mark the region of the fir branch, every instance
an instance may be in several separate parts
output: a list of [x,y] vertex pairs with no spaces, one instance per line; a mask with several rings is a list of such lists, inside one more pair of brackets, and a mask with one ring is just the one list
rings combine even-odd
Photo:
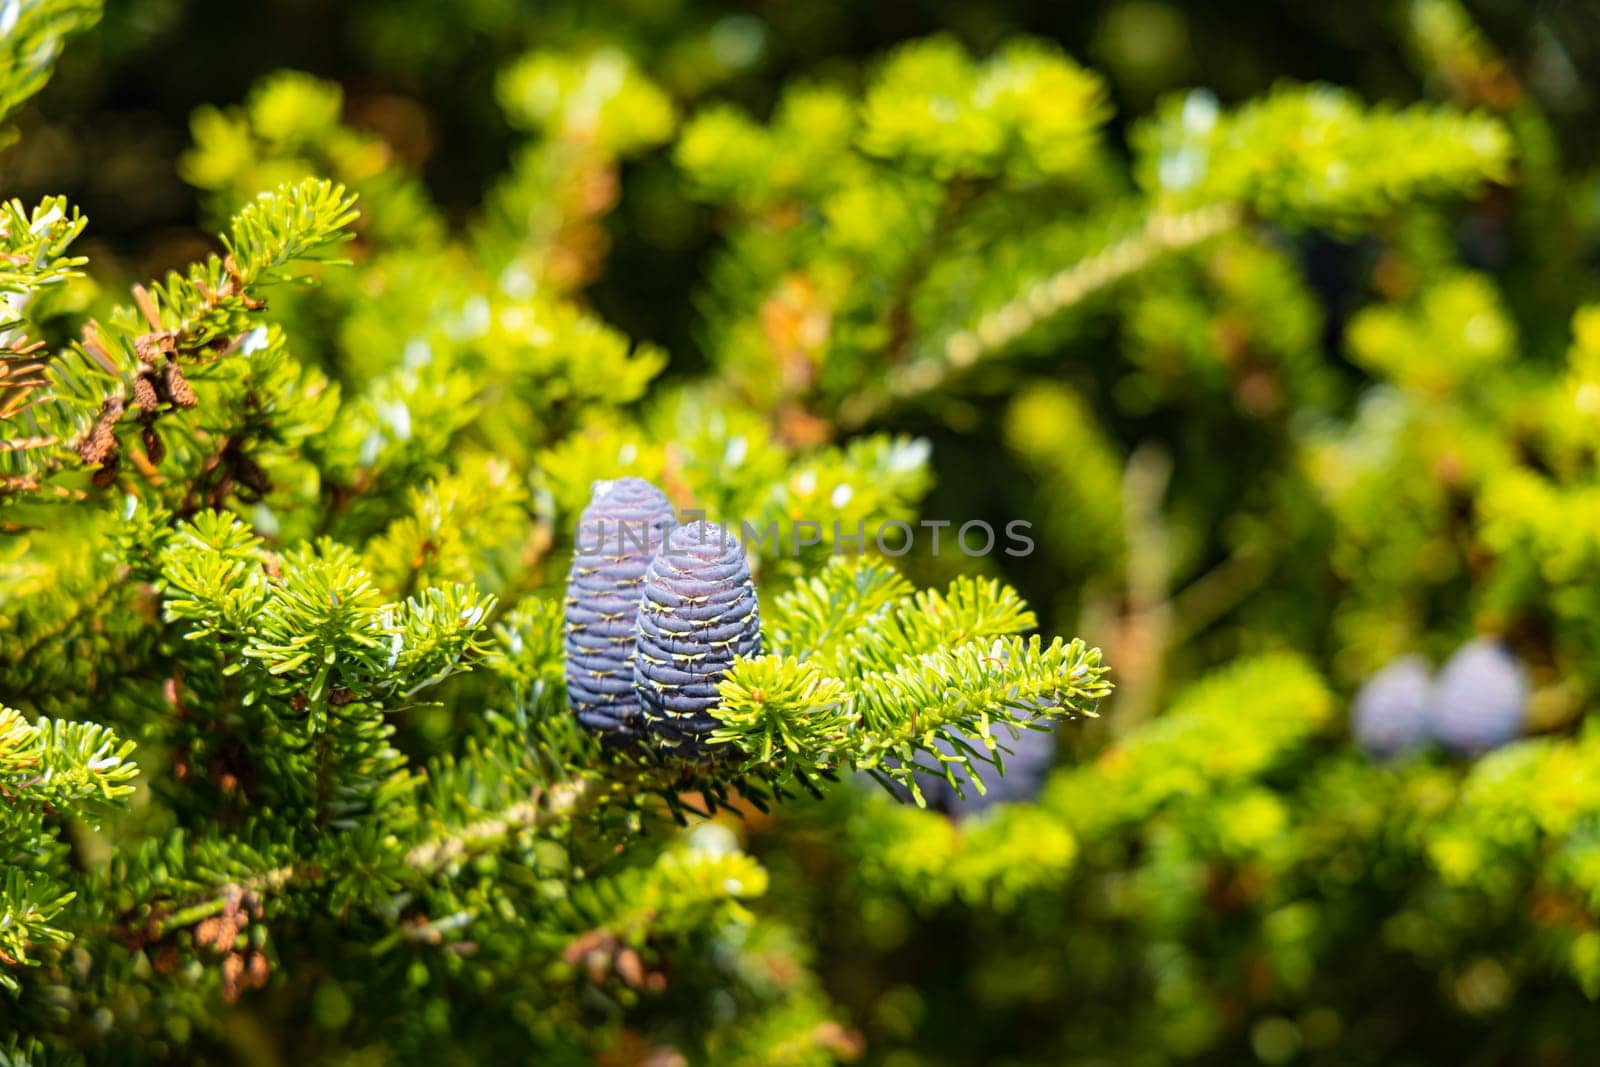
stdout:
[[[21,328],[26,321],[26,310],[40,292],[78,275],[86,258],[67,254],[70,244],[80,235],[87,221],[61,197],[50,197],[29,211],[15,198],[0,207],[0,424],[8,428],[28,412],[48,385],[51,356],[42,342],[30,341]],[[59,435],[46,431],[27,432],[23,431],[0,441],[8,471],[0,469],[0,493],[36,488],[38,476],[27,469],[34,453],[46,454],[61,443]]]
[[115,354],[148,364],[155,352],[193,357],[223,338],[230,342],[247,329],[248,314],[266,306],[249,292],[255,288],[304,278],[289,269],[305,262],[331,262],[332,249],[352,238],[348,228],[356,218],[355,197],[341,185],[327,180],[305,179],[261,194],[238,213],[221,239],[227,254],[193,265],[185,276],[171,272],[164,283],[134,289],[135,302],[149,330],[131,336],[115,330],[113,338],[123,349]]
[[765,609],[765,634],[776,652],[806,658],[816,651],[837,648],[843,637],[869,630],[876,619],[911,593],[912,585],[891,567],[870,557],[834,558],[819,574],[804,579],[774,599]]
[[18,866],[8,869],[0,886],[0,991],[15,993],[20,987],[19,979],[10,971],[15,967],[37,965],[38,961],[29,953],[42,946],[66,943],[72,935],[54,923],[74,898],[75,893],[62,891],[59,885]]
[[30,953],[39,946],[66,943],[73,935],[55,923],[77,894],[67,887],[67,874],[47,822],[71,816],[93,820],[126,801],[138,771],[131,759],[135,744],[122,741],[100,724],[65,722],[46,718],[31,723],[15,710],[0,705],[0,848],[10,865],[0,886],[0,989],[15,991],[19,982],[7,969],[39,962]]
[[7,0],[0,8],[0,123],[10,118],[17,109],[45,85],[67,38],[95,24],[101,16],[102,0]]
[[[512,849],[524,835],[567,825],[632,792],[624,787],[624,780],[588,775],[532,790],[531,795],[459,826],[441,828],[406,847],[391,839],[380,843],[372,859],[385,872],[380,883],[366,885],[364,894],[370,904],[373,893],[391,884],[419,889],[430,882],[448,881],[474,859]],[[184,904],[154,897],[125,910],[118,922],[124,939],[136,944],[157,941],[247,903],[270,914],[290,908],[289,898],[328,894],[345,875],[335,857],[314,856],[275,863],[262,854],[257,869],[241,877],[236,865],[229,868],[234,876],[188,893]],[[195,872],[202,881],[208,872],[202,869]]]
[[62,196],[47,197],[29,211],[20,200],[12,199],[0,206],[0,292],[10,295],[6,309],[12,316],[0,320],[0,331],[13,329],[22,319],[18,307],[37,291],[80,275],[87,258],[69,255],[69,247],[83,232],[88,220]]
[[706,913],[764,894],[767,887],[767,873],[749,856],[733,850],[695,848],[692,835],[687,843],[663,851],[648,868],[625,871],[608,878],[580,883],[575,887],[568,902],[588,927],[566,952],[570,955],[598,932],[627,944],[639,945],[647,938],[671,937],[706,925]]
[[[28,380],[36,392],[23,411],[16,401],[3,401],[5,409],[25,415],[16,423],[18,435],[52,444],[31,450],[10,450],[0,456],[1,487],[12,493],[35,491],[75,453],[84,465],[99,467],[95,483],[103,487],[116,477],[122,453],[119,426],[137,408],[148,450],[159,416],[195,407],[199,401],[183,367],[253,350],[247,342],[252,316],[266,305],[251,291],[299,277],[290,271],[297,263],[328,260],[332,249],[349,238],[348,226],[355,217],[353,198],[335,183],[309,179],[260,196],[239,214],[222,240],[228,254],[192,266],[186,275],[171,273],[164,283],[133,287],[134,307],[120,308],[104,322],[88,322],[79,345],[41,370],[44,381]],[[54,255],[82,225],[74,217],[48,246]],[[247,481],[256,480],[245,457],[230,460]],[[57,274],[73,262],[56,257]]]
[[95,723],[66,722],[45,718],[29,725],[19,712],[0,705],[0,790],[15,807],[7,810],[16,813],[30,806],[88,814],[131,794],[137,769],[130,759],[135,743],[119,741],[109,728]]
[[936,392],[957,375],[999,353],[1036,328],[1172,254],[1187,251],[1242,224],[1245,215],[1236,205],[1223,203],[1175,213],[1159,211],[1149,214],[1135,232],[1115,237],[1101,249],[1026,287],[1024,293],[985,313],[967,328],[957,330],[944,340],[938,357],[924,355],[888,372],[883,389],[867,389],[852,398],[841,417],[847,426],[862,426],[890,405]]
[[[994,581],[959,579],[945,591],[908,592],[880,563],[837,563],[775,602],[780,654],[739,660],[719,687],[721,702],[713,713],[721,724],[710,738],[744,754],[746,771],[760,767],[804,781],[841,770],[860,769],[906,785],[921,804],[917,773],[940,775],[959,791],[956,772],[967,774],[980,794],[986,788],[975,763],[991,763],[1004,772],[1004,747],[995,738],[999,728],[1039,728],[1053,716],[1093,715],[1096,702],[1111,690],[1098,651],[1081,643],[1016,636],[1035,620],[1014,592]],[[827,619],[835,611],[854,625],[834,628]]]
[[1223,202],[1245,203],[1258,216],[1286,224],[1349,230],[1358,222],[1386,213],[1404,201],[1447,193],[1471,192],[1506,178],[1516,150],[1505,124],[1490,116],[1430,105],[1366,107],[1353,93],[1330,86],[1284,84],[1233,111],[1224,113],[1211,93],[1199,90],[1176,98],[1133,132],[1136,177],[1165,211]]
[[568,821],[599,803],[614,792],[616,785],[600,777],[589,776],[535,791],[531,798],[514,804],[495,815],[476,820],[456,830],[443,832],[411,847],[405,854],[405,864],[426,877],[449,871],[476,856],[502,848],[517,834],[545,829]]

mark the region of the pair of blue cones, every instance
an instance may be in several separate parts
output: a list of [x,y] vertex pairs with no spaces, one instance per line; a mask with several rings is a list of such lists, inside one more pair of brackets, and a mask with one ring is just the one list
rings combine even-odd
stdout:
[[1523,730],[1530,693],[1525,669],[1500,642],[1480,637],[1462,646],[1433,678],[1425,660],[1413,654],[1394,661],[1369,679],[1356,696],[1351,727],[1360,746],[1378,758],[1393,758],[1435,742],[1457,755],[1475,756],[1514,740]]
[[761,644],[757,597],[742,544],[719,525],[705,521],[679,526],[666,494],[646,480],[631,477],[594,483],[591,500],[580,518],[565,600],[564,652],[569,705],[581,724],[615,744],[635,744],[651,739],[676,755],[692,758],[705,754],[707,736],[719,723],[709,712],[718,702],[717,686],[738,657],[759,655]]

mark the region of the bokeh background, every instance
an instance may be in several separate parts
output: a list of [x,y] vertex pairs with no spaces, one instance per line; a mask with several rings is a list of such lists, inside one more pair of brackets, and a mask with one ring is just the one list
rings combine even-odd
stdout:
[[[1225,102],[1240,102],[1284,79],[1345,84],[1372,101],[1411,101],[1428,94],[1430,77],[1414,56],[1405,4],[1195,3],[908,3],[904,4],[522,3],[515,0],[301,2],[274,0],[236,7],[170,0],[112,0],[101,25],[67,53],[43,97],[24,118],[24,139],[0,160],[10,191],[19,196],[64,192],[93,219],[94,260],[141,278],[186,263],[209,231],[179,167],[196,107],[240,102],[259,78],[284,68],[305,71],[343,86],[350,124],[377,133],[422,172],[440,204],[462,218],[477,205],[485,184],[506,169],[518,139],[494,100],[496,73],[528,50],[620,45],[682,103],[725,98],[762,115],[795,77],[860,79],[862,63],[900,41],[949,32],[982,54],[1018,32],[1044,37],[1108,76],[1119,132],[1167,92],[1203,85]],[[683,366],[696,365],[692,296],[714,239],[711,212],[683,196],[664,155],[656,154],[627,175],[627,200],[609,222],[615,241],[612,266],[591,293],[595,305],[631,334],[663,343]],[[1564,155],[1576,167],[1592,166],[1600,156],[1593,124],[1600,47],[1600,11],[1582,2],[1477,3],[1468,10],[1553,123]],[[1341,280],[1336,263],[1326,268],[1330,353],[1336,353]]]

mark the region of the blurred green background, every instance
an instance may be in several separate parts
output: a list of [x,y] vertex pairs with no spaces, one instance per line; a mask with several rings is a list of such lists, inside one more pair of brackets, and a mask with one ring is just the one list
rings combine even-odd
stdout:
[[[619,44],[683,104],[715,96],[765,114],[782,86],[797,77],[859,77],[860,63],[898,42],[936,32],[951,32],[981,54],[1017,32],[1043,36],[1109,77],[1117,133],[1167,91],[1204,85],[1226,102],[1240,102],[1282,79],[1327,81],[1351,87],[1372,101],[1417,99],[1428,87],[1408,51],[1404,4],[1357,1],[1336,3],[1117,3],[911,2],[894,4],[635,2],[524,3],[513,0],[347,0],[337,3],[278,0],[234,6],[169,0],[112,0],[99,27],[68,51],[47,91],[22,119],[23,139],[0,159],[8,193],[25,198],[63,192],[92,219],[90,256],[104,274],[115,264],[135,278],[187,263],[204,238],[194,191],[181,180],[176,160],[189,143],[189,117],[199,105],[236,103],[264,75],[286,68],[306,71],[344,86],[349,123],[381,135],[408,161],[420,166],[440,205],[464,216],[491,178],[505,170],[517,138],[494,102],[494,79],[499,69],[528,50]],[[709,211],[684,199],[662,152],[627,173],[623,206],[609,221],[615,240],[611,266],[590,296],[598,310],[634,337],[663,343],[682,367],[697,366],[691,297],[712,242]],[[1584,3],[1478,3],[1467,7],[1553,122],[1566,160],[1581,168],[1600,158],[1593,103],[1600,60],[1600,6]]]

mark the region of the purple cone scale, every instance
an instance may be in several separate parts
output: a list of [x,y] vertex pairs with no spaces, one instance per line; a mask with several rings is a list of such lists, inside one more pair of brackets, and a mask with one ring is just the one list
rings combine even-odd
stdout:
[[1429,665],[1421,656],[1411,655],[1394,660],[1367,680],[1357,694],[1352,711],[1352,729],[1357,742],[1369,755],[1382,759],[1392,758],[1421,747],[1427,740],[1429,703],[1432,685]]
[[638,611],[638,637],[634,666],[634,684],[644,719],[664,745],[687,754],[699,754],[704,736],[718,726],[710,711],[719,701],[717,686],[738,657],[758,655],[761,647],[757,598],[743,548],[738,539],[715,523],[699,522],[675,528],[647,571]]
[[594,483],[591,500],[580,518],[565,600],[564,654],[569,704],[582,725],[622,741],[639,736],[639,709],[633,687],[633,666],[638,608],[647,570],[675,520],[672,505],[657,487],[641,479],[631,477]]
[[1522,732],[1529,695],[1529,684],[1523,667],[1500,642],[1480,638],[1463,645],[1441,669],[1429,701],[1428,731],[1433,738],[1450,751],[1466,755],[1482,753],[1513,740]]

